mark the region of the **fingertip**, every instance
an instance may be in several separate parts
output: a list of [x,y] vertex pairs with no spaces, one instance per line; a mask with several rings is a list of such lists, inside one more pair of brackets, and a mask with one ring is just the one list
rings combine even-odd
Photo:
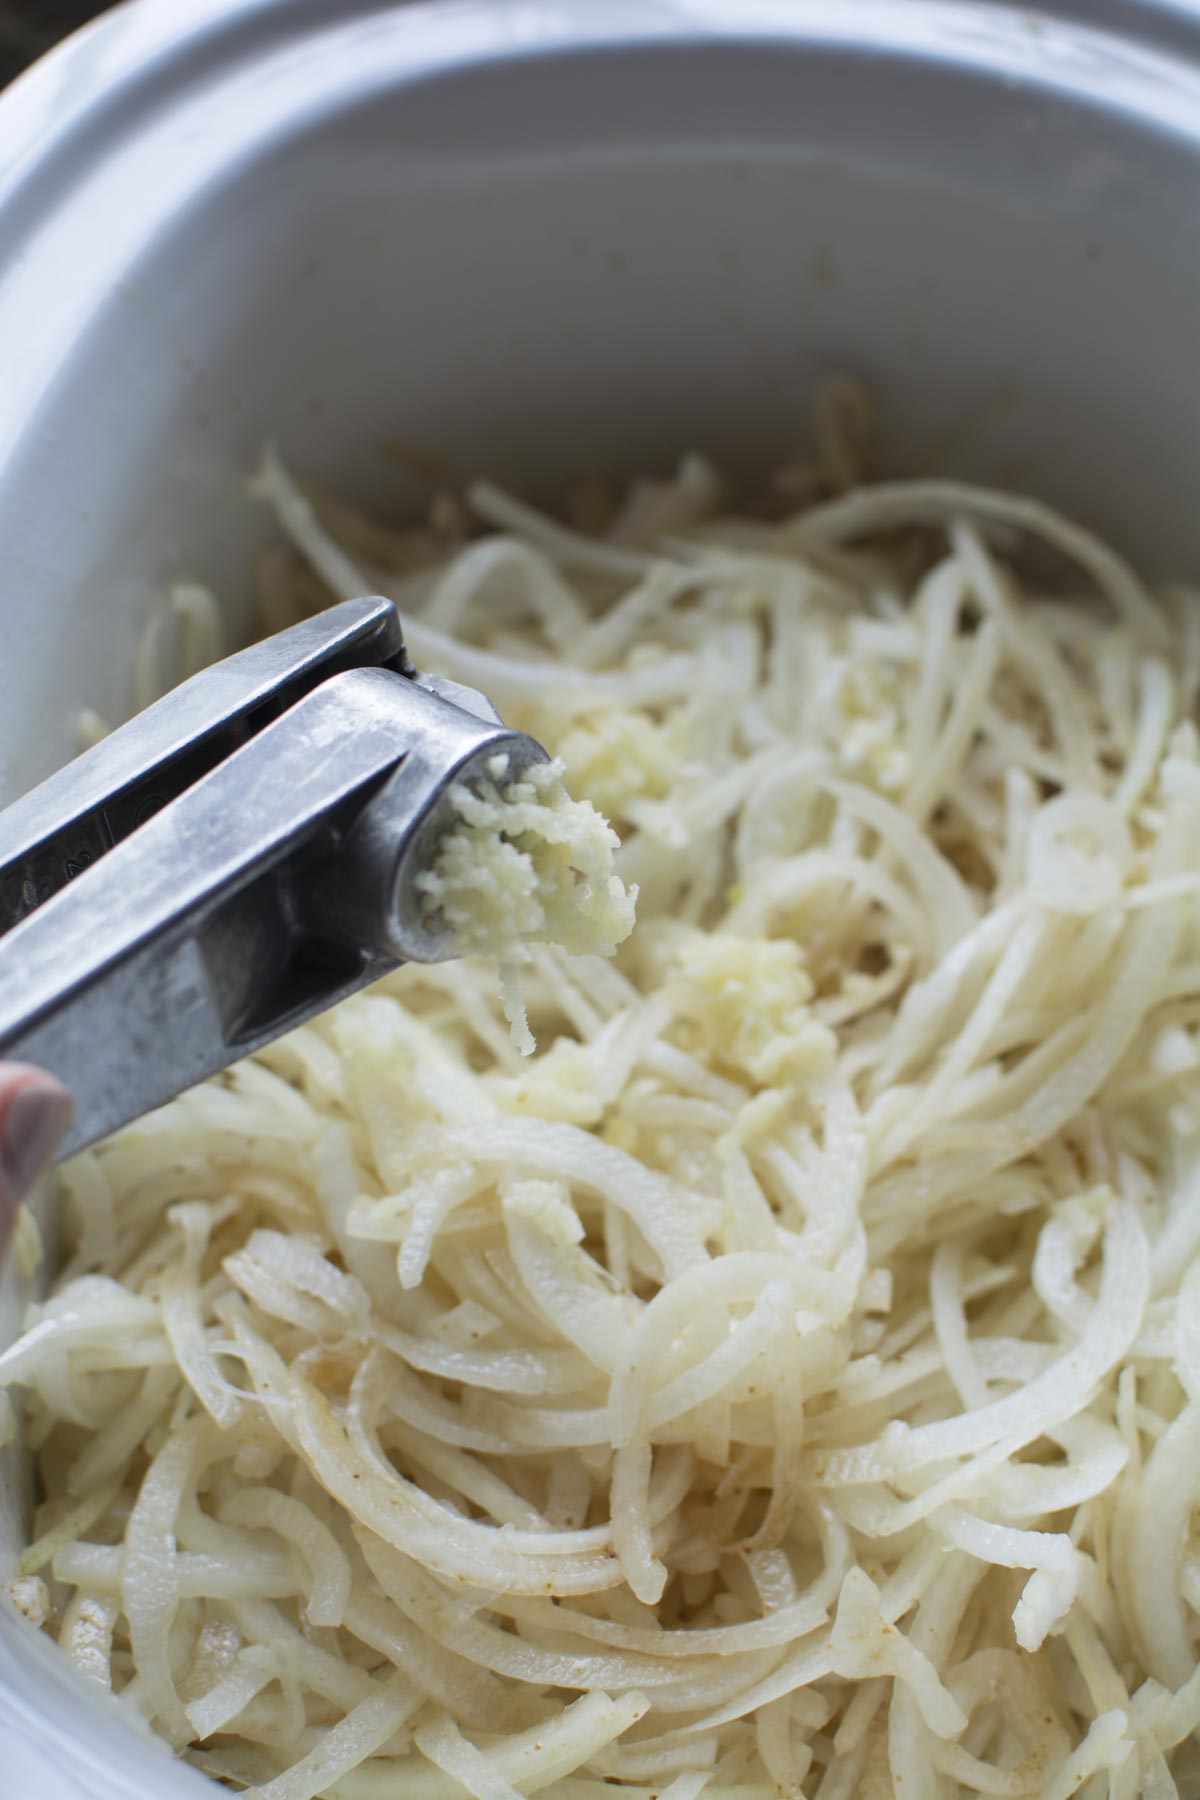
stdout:
[[52,1157],[68,1127],[73,1113],[73,1100],[67,1089],[53,1075],[21,1065],[12,1065],[0,1073],[0,1174],[13,1204],[22,1199]]

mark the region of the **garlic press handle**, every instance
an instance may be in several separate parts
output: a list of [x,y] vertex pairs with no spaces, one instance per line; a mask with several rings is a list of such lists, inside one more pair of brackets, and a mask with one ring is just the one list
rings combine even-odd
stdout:
[[390,600],[373,596],[344,602],[227,658],[190,678],[0,813],[0,934],[9,930],[146,823],[161,808],[200,779],[322,681],[342,670],[378,665],[409,673],[398,615]]
[[[449,790],[505,753],[514,771],[546,755],[539,745],[499,724],[483,699],[470,711],[391,666],[354,667],[321,679],[280,711],[277,689],[268,701],[279,715],[266,724],[235,704],[223,713],[245,741],[55,889],[0,938],[0,1057],[19,1057],[55,1073],[76,1096],[76,1119],[58,1154],[65,1156],[152,1109],[406,960],[438,960],[454,951],[421,903],[416,881],[455,816]],[[186,739],[163,732],[156,778],[177,781],[190,753]],[[36,851],[53,878],[66,827],[60,814]],[[93,815],[66,807],[72,830],[90,825]],[[100,774],[129,774],[131,764],[114,758]]]

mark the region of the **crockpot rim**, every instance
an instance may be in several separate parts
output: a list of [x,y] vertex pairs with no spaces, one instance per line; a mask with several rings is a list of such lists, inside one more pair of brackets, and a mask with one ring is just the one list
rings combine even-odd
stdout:
[[[65,175],[135,133],[144,116],[182,80],[186,86],[204,75],[219,80],[222,68],[257,48],[272,55],[285,40],[345,32],[379,14],[457,14],[495,23],[486,50],[492,56],[596,49],[656,41],[683,44],[702,36],[718,41],[811,40],[831,47],[916,56],[939,50],[944,59],[1001,75],[1015,55],[1029,81],[1085,95],[1094,85],[1102,63],[1149,81],[1140,112],[1154,123],[1153,88],[1157,81],[1164,97],[1183,80],[1190,97],[1200,98],[1200,0],[1046,0],[1034,9],[988,0],[766,0],[621,0],[600,9],[592,0],[549,0],[532,14],[517,0],[121,0],[41,56],[0,94],[0,222],[28,188]],[[499,22],[520,14],[523,32],[516,44]],[[1071,72],[1064,52],[1081,51],[1081,66]],[[430,67],[442,61],[431,44]]]

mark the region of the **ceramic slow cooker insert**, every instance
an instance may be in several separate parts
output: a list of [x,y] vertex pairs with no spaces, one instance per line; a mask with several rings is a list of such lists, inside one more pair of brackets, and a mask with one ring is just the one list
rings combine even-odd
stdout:
[[[496,0],[134,0],[62,47],[0,100],[0,648],[5,676],[0,771],[9,798],[68,757],[77,709],[127,710],[133,642],[170,572],[197,573],[238,613],[249,555],[270,529],[243,489],[263,439],[276,438],[296,467],[393,511],[407,498],[386,440],[435,447],[449,468],[551,493],[581,471],[651,469],[691,446],[734,464],[763,464],[797,442],[814,378],[847,366],[876,384],[886,432],[885,459],[1016,485],[1072,509],[1156,573],[1200,571],[1200,357],[1200,9],[1178,0],[1061,0],[1032,12],[970,0]],[[182,1800],[207,1786],[76,1678],[49,1641],[0,1611],[0,1757],[6,1792],[39,1800]],[[0,1485],[0,1556],[10,1564],[23,1538],[27,1489],[19,1445],[7,1450]],[[11,1268],[4,1278],[0,1343],[14,1335],[26,1296]]]

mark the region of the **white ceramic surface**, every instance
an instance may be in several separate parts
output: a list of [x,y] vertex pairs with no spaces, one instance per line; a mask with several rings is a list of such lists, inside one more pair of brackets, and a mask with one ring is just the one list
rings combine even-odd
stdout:
[[[485,470],[545,492],[585,469],[651,467],[696,444],[739,462],[762,462],[800,438],[813,377],[849,365],[878,383],[893,458],[1021,484],[1097,522],[1154,570],[1200,571],[1200,10],[1188,0],[1058,0],[1037,13],[967,0],[445,0],[135,0],[56,53],[0,100],[0,773],[10,794],[70,754],[72,712],[85,702],[117,715],[127,706],[130,649],[165,574],[182,569],[213,581],[237,613],[248,554],[265,530],[241,483],[264,437],[276,436],[295,465],[384,506],[416,498],[381,448],[388,438],[437,450],[458,473]],[[25,1629],[0,1613],[0,1790],[18,1800],[168,1800],[205,1791],[199,1779],[139,1742]],[[20,1474],[11,1457],[0,1493],[0,1558],[20,1535]],[[13,1332],[20,1302],[9,1274],[0,1343]]]

